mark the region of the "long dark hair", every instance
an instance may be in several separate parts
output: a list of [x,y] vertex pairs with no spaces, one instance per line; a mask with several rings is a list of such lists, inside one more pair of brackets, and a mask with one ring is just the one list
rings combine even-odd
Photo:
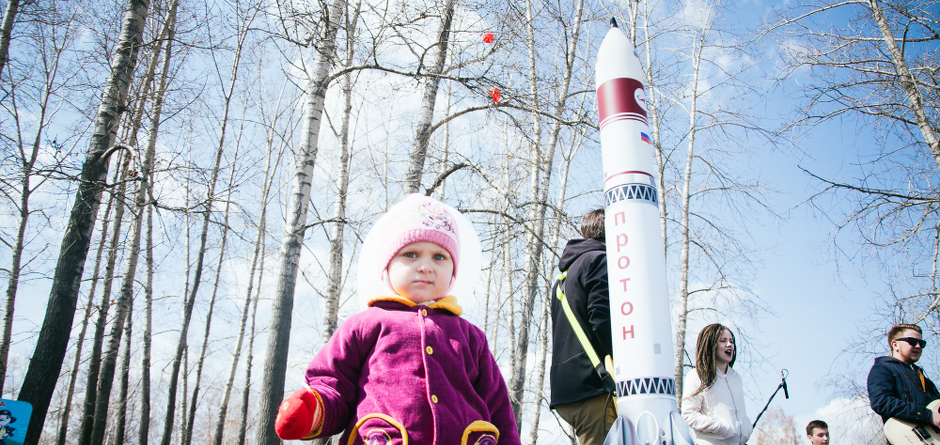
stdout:
[[[697,395],[709,388],[714,384],[717,377],[717,366],[715,362],[716,349],[720,339],[724,331],[728,330],[731,335],[733,342],[735,338],[733,332],[728,328],[718,323],[714,323],[705,327],[699,334],[697,339],[695,356],[696,364],[695,368],[701,382],[699,388],[690,397]],[[729,367],[733,366],[736,359],[737,349],[737,345],[735,341],[735,348],[730,362]]]

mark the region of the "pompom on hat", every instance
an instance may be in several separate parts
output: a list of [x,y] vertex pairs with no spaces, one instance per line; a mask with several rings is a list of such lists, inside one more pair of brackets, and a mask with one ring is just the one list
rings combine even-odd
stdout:
[[391,292],[385,273],[389,262],[401,248],[413,242],[426,241],[440,245],[451,254],[454,264],[454,274],[448,294],[468,303],[475,298],[474,292],[480,275],[482,260],[479,240],[471,222],[456,209],[435,199],[419,194],[412,194],[393,206],[373,225],[365,239],[359,255],[357,278],[359,299],[363,310],[375,294],[387,294]]
[[431,242],[441,246],[449,252],[454,264],[454,277],[457,274],[460,248],[458,231],[456,222],[443,204],[433,198],[413,193],[391,208],[382,219],[381,224],[377,223],[373,230],[378,232],[379,240],[385,240],[386,245],[379,258],[383,270],[387,268],[388,264],[397,252],[406,245],[416,242]]

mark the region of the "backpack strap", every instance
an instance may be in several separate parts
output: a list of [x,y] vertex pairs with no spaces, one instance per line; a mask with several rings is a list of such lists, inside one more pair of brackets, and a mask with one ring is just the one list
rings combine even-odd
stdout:
[[605,365],[599,358],[580,322],[577,318],[564,294],[565,279],[568,271],[566,270],[556,277],[558,284],[556,287],[556,297],[560,300],[565,314],[576,336],[581,344],[608,393],[615,394],[616,390],[616,386],[612,377],[606,369]]

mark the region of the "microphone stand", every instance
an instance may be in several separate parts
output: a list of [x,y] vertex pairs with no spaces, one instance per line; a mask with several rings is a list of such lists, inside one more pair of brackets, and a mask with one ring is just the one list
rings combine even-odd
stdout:
[[755,428],[760,418],[767,409],[769,405],[775,396],[782,387],[785,392],[786,398],[789,399],[789,396],[786,383],[786,376],[788,376],[788,370],[784,369],[781,372],[782,381],[781,382],[771,396],[763,408],[756,418],[751,428]]

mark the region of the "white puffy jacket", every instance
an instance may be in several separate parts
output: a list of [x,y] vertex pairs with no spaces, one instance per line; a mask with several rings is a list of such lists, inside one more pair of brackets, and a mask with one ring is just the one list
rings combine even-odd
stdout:
[[696,445],[742,445],[746,443],[752,431],[752,426],[746,415],[742,379],[740,375],[729,367],[727,374],[716,369],[716,379],[713,386],[694,396],[690,396],[700,387],[700,379],[694,369],[686,374],[683,384],[683,392],[682,415],[696,436]]

